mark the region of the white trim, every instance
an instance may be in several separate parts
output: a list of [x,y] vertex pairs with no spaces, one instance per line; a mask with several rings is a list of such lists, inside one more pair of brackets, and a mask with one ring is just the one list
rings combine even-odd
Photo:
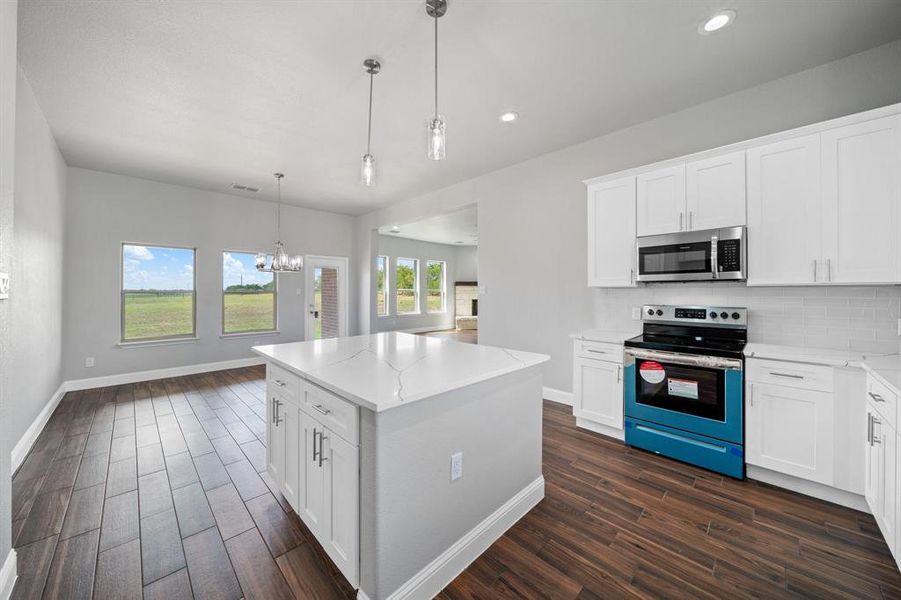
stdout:
[[362,589],[358,589],[356,595],[356,599],[359,600],[370,600],[369,598]]
[[0,600],[8,600],[12,593],[17,577],[17,555],[15,550],[11,548],[0,570]]
[[276,335],[280,335],[281,332],[278,330],[263,330],[259,331],[255,331],[239,332],[223,334],[219,335],[220,339],[243,338],[257,336]]
[[313,323],[307,308],[313,297],[313,283],[314,269],[310,268],[312,262],[320,262],[327,266],[331,265],[337,268],[339,273],[338,287],[339,303],[338,326],[338,337],[344,337],[348,335],[350,311],[349,297],[350,293],[349,280],[349,259],[345,256],[304,255],[304,301],[307,305],[304,309],[304,341],[313,341]]
[[782,488],[860,511],[868,514],[872,514],[864,496],[815,482],[806,480],[753,465],[748,464],[746,473],[748,478],[767,483]]
[[622,441],[624,440],[624,429],[612,427],[605,424],[599,423],[583,418],[576,418],[576,426],[583,429]]
[[65,381],[66,391],[73,391],[154,380],[245,367],[264,364],[264,359],[256,357],[246,358],[159,369]]
[[543,399],[566,405],[573,406],[573,393],[545,386],[543,388]]
[[[451,546],[390,595],[387,600],[407,600],[430,599],[434,597],[502,535],[544,498],[544,477],[539,476]],[[357,597],[365,597],[360,591]]]
[[582,181],[586,186],[671,166],[679,165],[689,161],[693,161],[716,156],[729,152],[745,150],[749,148],[782,140],[791,139],[857,123],[895,115],[901,112],[901,102],[873,109],[770,134],[686,155],[676,157],[588,179]]
[[134,348],[175,345],[193,343],[199,340],[199,337],[193,336],[189,337],[178,337],[143,340],[123,341],[117,342],[117,346],[124,349]]
[[[11,472],[15,473],[27,456],[29,452],[67,391],[66,382],[63,382],[49,400],[15,445],[11,451]],[[0,600],[4,597],[0,594]]]

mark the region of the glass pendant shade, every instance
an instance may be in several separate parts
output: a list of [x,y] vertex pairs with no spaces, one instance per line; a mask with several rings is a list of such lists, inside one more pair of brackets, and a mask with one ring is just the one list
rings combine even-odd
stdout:
[[432,160],[441,160],[445,158],[446,148],[446,124],[443,116],[437,115],[428,121],[428,158]]
[[376,182],[376,169],[375,158],[370,154],[368,153],[362,156],[361,163],[360,181],[362,185],[369,187],[374,186]]

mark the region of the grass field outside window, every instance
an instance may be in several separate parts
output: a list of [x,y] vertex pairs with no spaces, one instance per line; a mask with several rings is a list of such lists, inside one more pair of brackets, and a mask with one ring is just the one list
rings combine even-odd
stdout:
[[[255,266],[255,253],[224,251],[223,256],[223,276],[222,333],[227,334],[274,331],[277,327],[277,286],[275,274],[258,271]],[[271,262],[271,256],[266,258]]]
[[121,338],[123,342],[192,337],[195,335],[195,250],[191,248],[156,246],[123,243],[121,253],[122,277],[121,286]]

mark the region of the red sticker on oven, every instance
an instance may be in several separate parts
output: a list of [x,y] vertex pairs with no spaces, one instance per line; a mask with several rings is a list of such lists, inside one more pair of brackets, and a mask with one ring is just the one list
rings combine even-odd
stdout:
[[639,368],[639,375],[647,382],[653,384],[660,384],[664,379],[666,374],[663,365],[655,361],[644,361]]

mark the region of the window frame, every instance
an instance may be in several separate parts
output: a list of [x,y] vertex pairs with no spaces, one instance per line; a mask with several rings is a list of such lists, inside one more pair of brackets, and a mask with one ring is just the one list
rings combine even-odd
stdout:
[[376,317],[387,317],[391,315],[390,306],[390,279],[389,275],[390,267],[390,258],[386,255],[377,255],[376,264],[376,272],[378,275],[379,269],[379,260],[384,258],[384,279],[383,283],[384,291],[384,313],[378,313],[378,283],[376,279]]
[[278,290],[279,280],[278,273],[273,272],[273,327],[270,329],[256,329],[231,332],[226,332],[225,327],[225,297],[226,293],[224,287],[224,264],[223,262],[224,254],[229,253],[256,255],[262,253],[268,257],[272,254],[264,252],[228,249],[223,249],[220,253],[220,259],[221,309],[220,336],[225,337],[240,336],[254,334],[275,333],[279,332]]
[[[197,248],[193,246],[184,246],[169,244],[156,244],[127,241],[122,241],[119,245],[119,298],[120,328],[119,345],[130,345],[151,344],[159,342],[192,340],[197,338]],[[124,267],[125,263],[124,250],[125,246],[141,246],[147,248],[158,248],[180,250],[190,250],[192,254],[192,331],[188,334],[182,334],[151,337],[129,338],[125,337],[125,304]]]
[[400,257],[395,258],[395,274],[402,261],[412,261],[414,265],[414,286],[413,290],[414,304],[414,310],[409,312],[404,312],[399,309],[399,299],[397,284],[399,278],[395,275],[395,312],[397,316],[405,316],[422,314],[422,309],[420,305],[420,262],[419,258]]
[[[447,314],[447,262],[442,260],[427,259],[425,275],[426,279],[426,310],[427,314]],[[429,310],[429,292],[431,291],[428,286],[429,268],[431,264],[442,264],[441,275],[441,280],[439,289],[441,301],[441,306],[440,310]]]

